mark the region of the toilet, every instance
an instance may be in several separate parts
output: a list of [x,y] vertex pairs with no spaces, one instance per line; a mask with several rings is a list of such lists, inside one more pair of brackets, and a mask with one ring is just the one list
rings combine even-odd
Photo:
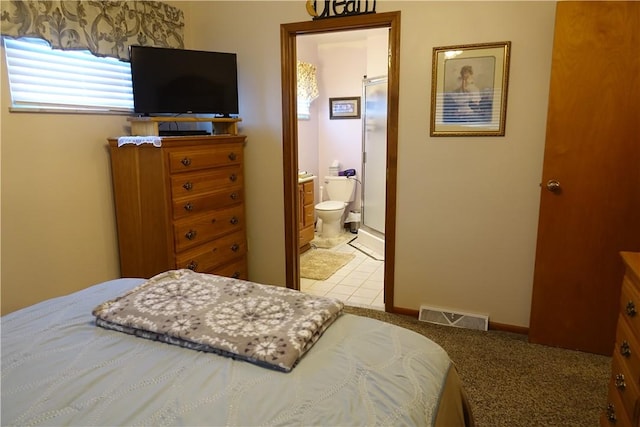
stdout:
[[354,200],[356,179],[343,176],[326,176],[324,179],[324,184],[329,200],[323,201],[315,205],[315,211],[322,225],[320,235],[324,238],[334,237],[340,234],[341,228],[344,223],[343,220],[346,206]]

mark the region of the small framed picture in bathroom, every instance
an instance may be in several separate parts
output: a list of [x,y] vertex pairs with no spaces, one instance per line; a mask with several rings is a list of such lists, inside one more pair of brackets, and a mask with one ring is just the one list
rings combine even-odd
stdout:
[[329,104],[330,118],[331,120],[338,119],[359,119],[361,115],[361,97],[337,97],[335,98],[329,98]]

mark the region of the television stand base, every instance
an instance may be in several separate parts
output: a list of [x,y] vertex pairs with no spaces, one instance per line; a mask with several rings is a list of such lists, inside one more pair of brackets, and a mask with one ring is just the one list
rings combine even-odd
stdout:
[[158,124],[162,122],[188,122],[192,123],[203,122],[208,122],[212,123],[215,135],[238,135],[238,122],[243,120],[240,118],[202,118],[180,117],[128,117],[127,119],[131,124],[131,136],[159,136]]

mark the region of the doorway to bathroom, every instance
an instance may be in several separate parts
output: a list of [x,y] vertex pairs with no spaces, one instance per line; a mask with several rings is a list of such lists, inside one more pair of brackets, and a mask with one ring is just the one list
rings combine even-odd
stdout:
[[400,12],[387,12],[387,13],[363,15],[333,20],[312,21],[281,25],[282,80],[283,102],[283,143],[284,165],[285,232],[286,270],[287,287],[300,289],[300,244],[299,215],[301,198],[298,185],[299,171],[298,165],[299,145],[296,100],[297,55],[296,36],[381,28],[388,28],[388,49],[385,53],[388,66],[388,78],[386,138],[387,144],[384,160],[384,190],[385,194],[383,228],[385,237],[384,252],[384,265],[382,274],[384,287],[384,310],[393,312],[393,292],[395,244],[395,219],[397,161],[399,68]]
[[[314,295],[338,298],[348,305],[384,310],[384,238],[385,222],[388,42],[389,32],[387,28],[370,29],[306,35],[296,38],[298,73],[298,164],[303,197],[301,218],[303,222],[300,265],[300,290]],[[342,117],[331,108],[337,99],[343,105],[355,107]],[[325,274],[324,270],[335,262],[338,267]],[[315,232],[308,227],[315,218]],[[313,239],[307,244],[308,234]],[[345,264],[338,263],[343,258]]]

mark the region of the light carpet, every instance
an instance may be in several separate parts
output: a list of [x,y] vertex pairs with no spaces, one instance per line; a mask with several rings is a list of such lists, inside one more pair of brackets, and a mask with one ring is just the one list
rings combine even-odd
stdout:
[[320,249],[311,249],[300,256],[300,277],[316,280],[326,280],[337,271],[355,258],[354,254],[343,253]]

